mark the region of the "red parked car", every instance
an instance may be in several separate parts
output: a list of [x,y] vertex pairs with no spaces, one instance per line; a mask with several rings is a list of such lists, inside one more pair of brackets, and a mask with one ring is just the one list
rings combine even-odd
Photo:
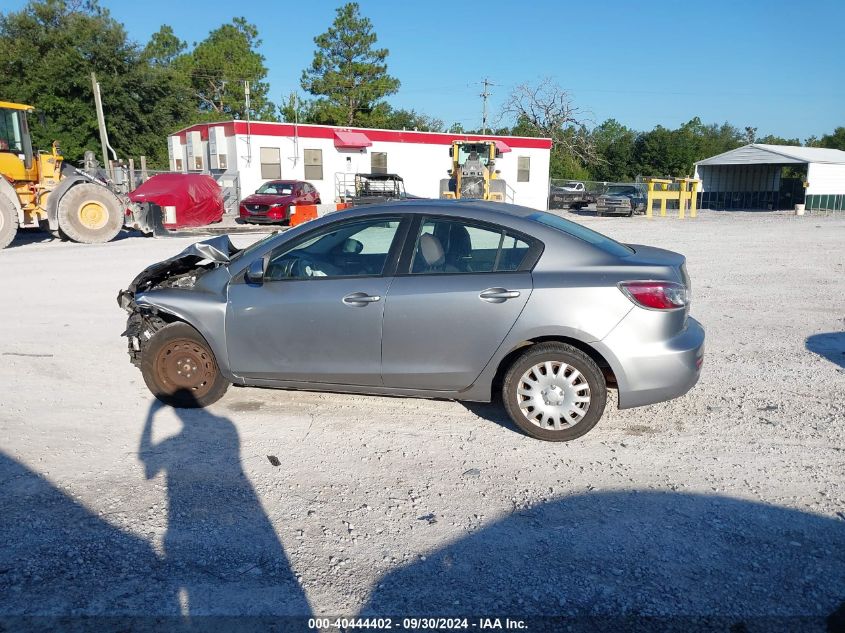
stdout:
[[253,194],[241,201],[239,208],[239,215],[242,222],[259,223],[276,223],[287,225],[290,221],[290,205],[312,205],[321,203],[320,195],[316,188],[308,182],[291,180],[273,180],[265,183]]

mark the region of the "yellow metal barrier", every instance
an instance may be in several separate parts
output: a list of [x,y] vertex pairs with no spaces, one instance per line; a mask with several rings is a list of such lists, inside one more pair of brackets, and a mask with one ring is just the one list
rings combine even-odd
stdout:
[[[660,217],[666,217],[666,204],[667,200],[679,201],[679,218],[684,219],[688,205],[691,219],[697,217],[697,192],[700,181],[692,178],[665,179],[655,178],[646,178],[648,190],[646,212],[646,217],[653,218],[653,201],[660,200]],[[677,184],[677,190],[668,188],[673,184]]]

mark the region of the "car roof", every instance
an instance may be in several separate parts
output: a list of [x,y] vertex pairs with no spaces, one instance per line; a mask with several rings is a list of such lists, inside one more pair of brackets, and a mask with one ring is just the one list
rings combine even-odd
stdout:
[[537,213],[536,209],[506,203],[478,200],[460,200],[416,198],[350,208],[332,215],[346,214],[350,216],[355,215],[366,215],[372,213],[435,213],[443,215],[459,215],[468,211],[476,213],[480,212],[517,218],[524,218]]

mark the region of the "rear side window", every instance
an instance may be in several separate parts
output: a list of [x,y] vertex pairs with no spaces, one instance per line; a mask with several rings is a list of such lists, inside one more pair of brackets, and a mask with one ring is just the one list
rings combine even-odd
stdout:
[[503,242],[498,265],[496,271],[514,271],[518,270],[529,250],[529,244],[523,240],[515,236],[510,235],[506,233]]
[[538,212],[528,216],[528,219],[551,227],[589,243],[607,253],[619,257],[625,257],[633,254],[634,250],[610,238],[576,223],[546,212]]
[[412,274],[461,273],[486,273],[518,270],[527,255],[530,245],[523,239],[496,227],[486,227],[459,220],[448,219],[426,218],[422,223],[416,242],[410,270]]

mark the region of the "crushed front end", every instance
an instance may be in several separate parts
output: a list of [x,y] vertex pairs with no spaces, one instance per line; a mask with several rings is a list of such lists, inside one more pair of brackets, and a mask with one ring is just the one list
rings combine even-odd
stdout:
[[140,366],[142,354],[146,345],[158,331],[173,321],[176,317],[151,305],[139,304],[136,300],[140,294],[161,289],[193,289],[198,279],[209,272],[228,263],[241,250],[234,247],[228,236],[224,235],[194,244],[175,256],[152,265],[148,267],[132,280],[128,288],[119,292],[117,298],[118,305],[129,313],[126,329],[122,334],[128,338],[128,351],[132,364]]

